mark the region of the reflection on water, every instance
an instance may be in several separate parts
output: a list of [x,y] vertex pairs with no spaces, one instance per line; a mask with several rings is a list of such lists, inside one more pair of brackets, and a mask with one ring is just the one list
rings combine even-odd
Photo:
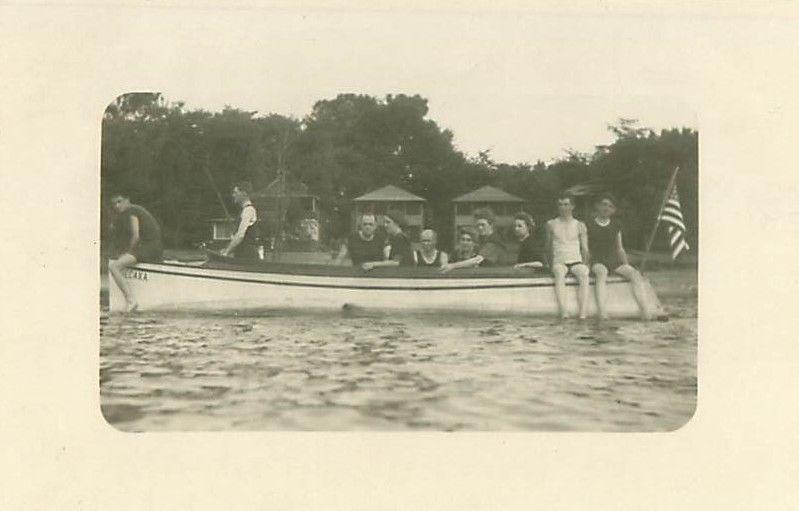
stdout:
[[615,321],[603,325],[516,317],[366,314],[351,311],[336,315],[307,315],[270,311],[241,315],[140,314],[130,317],[102,314],[101,323],[100,387],[102,412],[112,425],[126,431],[179,430],[380,430],[544,430],[631,431],[674,430],[691,417],[696,403],[696,299],[672,298],[666,305],[673,318],[668,322]]

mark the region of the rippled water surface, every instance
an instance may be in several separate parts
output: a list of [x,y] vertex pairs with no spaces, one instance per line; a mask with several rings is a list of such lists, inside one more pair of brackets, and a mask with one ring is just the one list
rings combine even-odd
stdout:
[[100,391],[103,414],[115,427],[128,431],[177,430],[407,430],[551,430],[620,431],[674,430],[691,417],[696,403],[696,298],[673,298],[663,303],[673,317],[667,322],[612,321],[602,325],[518,317],[363,314],[302,315],[271,311],[241,315],[138,314],[131,317],[101,315]]

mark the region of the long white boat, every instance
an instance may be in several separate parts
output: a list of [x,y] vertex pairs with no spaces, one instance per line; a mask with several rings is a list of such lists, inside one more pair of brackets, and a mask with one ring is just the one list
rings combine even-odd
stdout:
[[[354,268],[337,266],[264,263],[245,265],[216,261],[200,263],[186,263],[174,261],[155,264],[141,263],[124,272],[142,311],[171,310],[224,310],[279,309],[326,310],[358,307],[367,309],[512,313],[536,316],[556,315],[557,311],[552,278],[545,274],[508,268],[480,268],[455,270],[446,274],[430,268],[380,268],[367,272]],[[608,313],[615,318],[636,317],[640,314],[629,283],[618,277],[608,277]],[[123,294],[109,277],[109,303],[111,311],[124,311],[126,306]],[[649,281],[645,285],[648,311],[654,316],[664,317],[665,313]],[[568,307],[573,314],[577,313],[577,283],[570,276],[567,280]],[[592,284],[588,313],[594,315],[596,310]]]

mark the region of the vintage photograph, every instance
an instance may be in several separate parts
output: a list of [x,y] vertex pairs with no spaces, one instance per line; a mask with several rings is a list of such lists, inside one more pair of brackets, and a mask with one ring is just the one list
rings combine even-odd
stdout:
[[[697,399],[698,125],[691,114],[663,116],[664,105],[655,98],[596,109],[602,98],[541,97],[542,108],[525,120],[498,101],[493,115],[508,118],[506,131],[491,130],[491,139],[479,140],[480,129],[467,121],[471,99],[402,90],[375,94],[342,91],[313,100],[302,111],[276,112],[265,98],[259,111],[241,105],[234,96],[204,105],[155,91],[120,94],[102,116],[100,348],[99,387],[102,415],[121,431],[330,430],[361,431],[674,431],[692,419]],[[436,117],[439,104],[457,105],[465,114],[457,123]],[[581,117],[557,105],[580,104]]]

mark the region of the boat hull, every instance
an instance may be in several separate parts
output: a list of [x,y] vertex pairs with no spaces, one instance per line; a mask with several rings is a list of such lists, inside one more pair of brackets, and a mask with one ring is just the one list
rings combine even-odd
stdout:
[[[200,267],[187,264],[138,264],[124,273],[139,304],[139,310],[226,310],[273,309],[327,310],[348,307],[372,309],[426,311],[433,312],[474,312],[513,313],[542,316],[558,314],[553,282],[550,276],[528,276],[510,271],[508,275],[476,274],[451,274],[444,276],[429,273],[416,277],[406,271],[402,276],[340,273],[332,275],[287,273],[275,271],[242,271],[237,269]],[[636,317],[640,314],[630,284],[617,277],[610,277],[607,286],[607,307],[612,317]],[[113,280],[109,279],[110,311],[125,311],[124,296]],[[654,315],[663,315],[664,311],[649,282],[645,282],[648,309]],[[577,283],[571,278],[567,278],[567,307],[573,315],[577,313]],[[592,282],[588,308],[590,316],[596,313]]]

